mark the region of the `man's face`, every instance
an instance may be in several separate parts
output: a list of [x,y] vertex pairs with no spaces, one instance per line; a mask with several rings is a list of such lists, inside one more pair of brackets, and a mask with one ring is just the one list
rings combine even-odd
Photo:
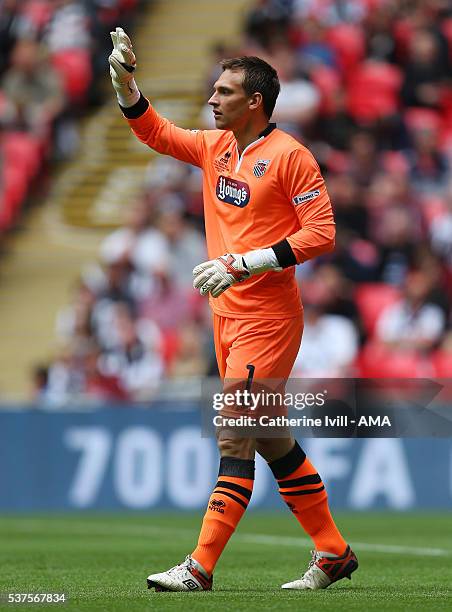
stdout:
[[250,113],[250,108],[251,98],[247,96],[242,86],[243,78],[243,70],[225,70],[221,75],[214,85],[214,93],[207,103],[212,106],[215,120],[216,128],[232,130],[239,128],[246,123]]

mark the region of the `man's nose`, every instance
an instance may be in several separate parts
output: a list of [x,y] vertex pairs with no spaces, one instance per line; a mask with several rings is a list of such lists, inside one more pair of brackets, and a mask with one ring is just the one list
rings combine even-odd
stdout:
[[208,104],[213,106],[218,105],[218,101],[216,97],[216,94],[213,94],[208,101]]

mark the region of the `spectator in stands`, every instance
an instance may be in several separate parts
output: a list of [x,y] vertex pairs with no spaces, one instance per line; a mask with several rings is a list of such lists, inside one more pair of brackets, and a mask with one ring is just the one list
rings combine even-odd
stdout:
[[304,309],[304,331],[300,350],[293,369],[292,376],[315,377],[345,377],[353,375],[353,362],[357,354],[359,343],[359,337],[354,325],[349,319],[341,315],[333,314],[326,314],[326,305],[329,299],[328,290],[322,281],[318,281],[310,286],[308,291],[303,293]]
[[5,71],[9,63],[9,58],[19,35],[20,29],[20,23],[19,0],[0,0],[0,77]]
[[356,131],[350,136],[349,153],[349,173],[356,184],[366,187],[370,184],[379,166],[379,153],[377,149],[377,144],[375,136],[369,131],[361,129]]
[[[347,107],[347,96],[345,90],[339,86],[329,95],[327,99],[329,107],[329,112],[325,115],[320,117],[317,125],[319,141],[331,146],[333,150],[343,151],[348,150],[351,138],[356,128],[356,122],[350,114]],[[326,158],[326,164],[330,170],[331,163],[334,152],[330,148],[327,155],[320,153],[319,158],[322,157]],[[343,165],[340,171],[346,168],[347,158],[341,156],[341,161]]]
[[421,270],[412,270],[407,276],[404,286],[404,295],[402,300],[386,308],[382,313],[377,322],[376,331],[377,338],[392,348],[399,350],[410,350],[427,352],[434,348],[440,341],[445,328],[446,321],[442,309],[436,304],[429,301],[429,294],[433,289],[432,282],[428,275]]
[[49,368],[48,373],[48,378],[46,387],[41,394],[41,399],[48,405],[57,408],[63,406],[72,402],[80,400],[84,382],[83,373],[83,368],[75,351],[71,345],[67,345],[61,349],[58,355]]
[[423,124],[415,126],[412,130],[412,149],[408,150],[406,153],[410,168],[410,176],[413,188],[417,191],[429,194],[441,192],[445,189],[449,176],[450,169],[448,160],[445,154],[441,152],[439,145],[439,125],[428,124],[425,121]]
[[131,290],[137,301],[146,299],[152,291],[156,282],[155,277],[166,271],[171,255],[169,242],[163,233],[151,223],[152,212],[144,196],[140,196],[130,207],[126,213],[126,225],[116,230],[104,239],[100,248],[101,259],[110,264],[121,263],[130,270],[129,282]]
[[412,264],[419,238],[415,215],[407,208],[399,206],[397,207],[384,209],[376,238],[377,242],[380,248],[379,279],[383,282],[399,286],[404,283],[408,271]]
[[320,104],[320,94],[316,86],[301,74],[298,70],[296,57],[285,39],[274,39],[271,44],[266,58],[278,72],[281,88],[272,117],[279,125],[283,129],[297,136],[313,123],[317,115]]
[[330,196],[333,203],[336,223],[349,231],[351,235],[365,238],[368,234],[368,212],[365,206],[360,187],[350,174],[339,174],[338,175],[330,176],[327,183]]
[[56,325],[56,331],[59,338],[63,343],[69,343],[72,339],[88,340],[92,338],[93,334],[93,327],[92,314],[96,299],[94,292],[80,279],[75,288],[74,297],[71,305],[63,309],[58,313]]
[[255,41],[263,49],[267,49],[274,37],[284,36],[289,22],[290,10],[290,3],[286,0],[258,0],[248,14],[245,25],[245,32],[249,39]]
[[168,375],[171,378],[184,379],[196,376],[202,376],[206,374],[209,366],[205,348],[206,342],[207,330],[198,323],[191,322],[181,327],[178,337],[178,344],[177,349],[169,368]]
[[169,264],[168,268],[168,272],[176,285],[180,288],[187,290],[192,289],[192,271],[199,261],[203,261],[207,256],[204,237],[199,231],[191,226],[184,217],[181,208],[170,208],[163,205],[158,214],[156,221],[156,226],[166,240],[168,245],[169,256],[167,260]]
[[430,238],[433,250],[444,259],[451,270],[452,268],[452,180],[449,178],[449,183],[445,193],[444,206],[439,215],[432,220],[429,230],[430,232]]
[[367,32],[366,40],[368,53],[368,57],[373,59],[393,63],[396,58],[396,42],[394,36],[394,17],[396,13],[396,8],[395,3],[381,3],[370,10],[366,15],[365,24]]
[[116,304],[124,302],[128,305],[130,311],[134,311],[136,307],[136,302],[131,282],[130,265],[124,260],[115,260],[117,261],[106,262],[103,269],[99,270],[98,284],[96,288],[96,301],[93,310],[92,317],[94,333],[96,338],[104,349],[110,349],[115,340],[112,331],[114,330],[115,310]]
[[49,137],[52,125],[55,120],[63,110],[65,101],[61,83],[57,73],[49,66],[44,57],[44,49],[37,43],[31,40],[20,40],[15,45],[11,58],[11,65],[3,79],[1,85],[10,105],[10,112],[6,120],[8,128],[29,131],[45,140]]
[[415,106],[434,108],[439,108],[441,89],[447,78],[450,78],[450,67],[448,63],[440,60],[440,47],[436,36],[427,29],[420,29],[413,34],[409,49],[409,57],[405,69],[405,75],[401,94],[404,105],[408,107]]
[[113,328],[114,344],[108,351],[104,353],[101,362],[101,369],[104,374],[117,377],[122,387],[133,400],[142,401],[150,399],[157,389],[163,374],[163,364],[160,354],[160,335],[157,327],[149,321],[136,321],[133,313],[127,303],[117,303],[114,308],[113,319]]
[[53,14],[51,19],[47,26],[44,36],[44,41],[51,53],[64,49],[85,48],[91,47],[91,35],[89,29],[89,25],[88,14],[83,2],[75,0],[52,0],[53,8]]
[[107,403],[125,402],[130,400],[130,395],[124,387],[118,375],[109,375],[102,371],[101,366],[102,353],[101,348],[94,341],[86,347],[86,353],[84,358],[83,377],[83,387],[82,394],[84,402]]

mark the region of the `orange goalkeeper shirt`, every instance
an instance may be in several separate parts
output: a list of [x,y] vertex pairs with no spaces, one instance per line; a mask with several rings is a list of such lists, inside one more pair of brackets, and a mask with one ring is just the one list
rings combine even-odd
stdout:
[[294,273],[294,264],[303,262],[334,248],[335,225],[330,200],[317,163],[309,150],[289,135],[271,124],[240,155],[234,135],[230,130],[187,130],[178,127],[159,115],[143,96],[132,109],[122,109],[135,135],[154,150],[202,168],[206,238],[209,258],[213,259],[226,253],[242,254],[255,249],[273,247],[283,270],[279,272],[273,271],[254,276],[229,288],[218,299],[210,298],[211,308],[220,316],[239,318],[290,318],[298,315],[302,308],[298,287]]

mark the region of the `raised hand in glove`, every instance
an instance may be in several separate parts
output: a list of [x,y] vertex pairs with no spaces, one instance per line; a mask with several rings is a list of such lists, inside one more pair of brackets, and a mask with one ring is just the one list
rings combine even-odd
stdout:
[[110,33],[113,44],[113,50],[109,57],[110,73],[113,86],[116,91],[119,104],[124,107],[130,107],[137,103],[140,98],[140,93],[134,79],[134,74],[136,67],[136,59],[130,39],[121,27],[117,27],[115,31]]

